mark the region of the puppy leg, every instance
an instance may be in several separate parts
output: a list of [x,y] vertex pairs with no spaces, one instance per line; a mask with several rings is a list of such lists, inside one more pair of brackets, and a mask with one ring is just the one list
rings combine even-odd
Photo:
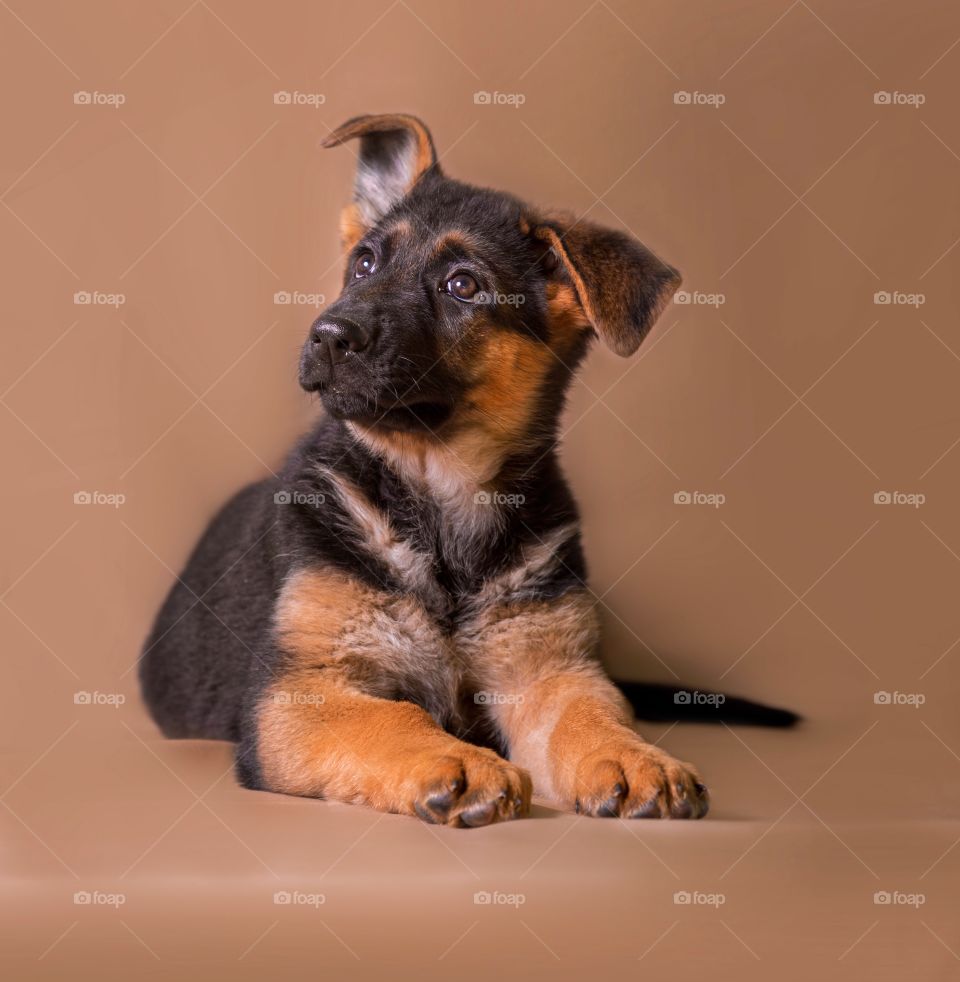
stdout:
[[418,816],[425,821],[459,827],[477,827],[523,815],[529,808],[530,780],[519,768],[486,749],[469,745],[446,733],[426,711],[414,704],[373,697],[343,684],[323,679],[324,671],[292,673],[279,680],[263,695],[257,708],[255,750],[262,789],[368,805],[384,811]]
[[418,705],[392,697],[401,692],[419,691],[427,705],[446,706],[456,695],[456,678],[444,643],[414,600],[372,590],[340,574],[322,570],[293,574],[281,591],[275,615],[276,668],[264,676],[250,708],[237,768],[246,785],[278,792],[358,803],[457,827],[475,827],[523,815],[529,808],[530,779],[522,770],[491,751],[462,742],[443,730],[432,715]]
[[507,698],[491,701],[490,712],[510,748],[510,759],[531,772],[536,791],[571,809],[593,816],[700,818],[708,812],[708,793],[695,769],[643,740],[632,727],[632,714],[618,689],[607,679],[592,654],[597,634],[594,608],[585,594],[572,591],[557,601],[509,605],[487,615],[486,627],[477,634],[477,649],[484,668],[484,685],[507,694]]
[[700,818],[708,812],[708,793],[695,769],[643,740],[632,727],[630,712],[624,708],[618,690],[606,679],[582,672],[568,672],[542,678],[528,687],[524,705],[502,720],[512,746],[511,759],[531,767],[535,774],[542,774],[557,800],[579,812],[600,817],[618,816],[626,818]]

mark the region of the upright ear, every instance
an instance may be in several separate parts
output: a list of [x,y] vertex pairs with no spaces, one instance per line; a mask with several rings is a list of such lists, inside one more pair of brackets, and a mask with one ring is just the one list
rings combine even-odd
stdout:
[[635,352],[681,283],[679,272],[661,260],[637,240],[624,233],[582,222],[550,221],[532,225],[533,236],[549,245],[556,260],[557,274],[570,280],[585,319],[609,347],[621,356],[629,356]]
[[332,148],[354,138],[361,138],[354,192],[354,204],[343,217],[344,239],[350,239],[351,230],[359,238],[363,231],[373,226],[398,202],[406,195],[427,171],[438,168],[433,142],[427,127],[414,116],[398,114],[360,116],[347,121],[330,134],[321,145]]

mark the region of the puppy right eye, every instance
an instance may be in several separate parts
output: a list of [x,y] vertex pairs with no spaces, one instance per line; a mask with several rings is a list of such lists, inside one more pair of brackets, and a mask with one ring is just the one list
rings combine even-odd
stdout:
[[444,286],[446,290],[450,295],[463,302],[471,302],[478,294],[479,290],[479,286],[474,277],[465,272],[459,272],[447,280]]
[[376,262],[373,252],[369,250],[364,250],[358,256],[354,265],[354,274],[355,278],[362,278],[368,275],[374,271],[376,267]]

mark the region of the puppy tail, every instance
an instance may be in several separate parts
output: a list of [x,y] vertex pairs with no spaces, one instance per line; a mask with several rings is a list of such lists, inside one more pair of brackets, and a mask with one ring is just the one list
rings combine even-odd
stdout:
[[687,722],[761,726],[784,728],[793,726],[803,718],[790,710],[774,707],[739,697],[688,687],[613,679],[614,683],[624,694],[639,719],[648,721]]

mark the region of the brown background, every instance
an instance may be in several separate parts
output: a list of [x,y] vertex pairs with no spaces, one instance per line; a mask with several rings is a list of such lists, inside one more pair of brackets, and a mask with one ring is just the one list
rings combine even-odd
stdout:
[[[958,235],[960,8],[938,2],[508,2],[228,3],[224,1],[1,3],[3,357],[0,373],[3,439],[2,703],[3,945],[13,977],[261,977],[268,972],[480,977],[604,977],[611,973],[956,977],[960,943],[957,927],[960,622]],[[674,304],[632,362],[595,350],[568,407],[565,459],[584,511],[594,590],[603,599],[608,661],[632,676],[717,687],[799,709],[808,721],[792,734],[687,726],[669,730],[663,744],[705,771],[716,806],[705,824],[592,822],[538,807],[534,820],[465,834],[335,805],[252,794],[234,787],[226,745],[163,743],[139,705],[132,666],[154,610],[212,512],[236,487],[273,469],[314,410],[295,384],[295,356],[314,308],[274,303],[276,291],[336,294],[339,275],[336,218],[352,180],[353,154],[320,152],[317,142],[346,117],[369,111],[412,111],[429,122],[448,173],[631,230],[684,272],[686,291],[724,295],[723,305]],[[123,892],[122,908],[73,904],[74,891]],[[273,904],[275,890],[325,894],[321,908]],[[524,894],[522,907],[474,905],[477,889]],[[874,904],[875,890],[924,894],[921,907]],[[721,907],[674,904],[676,890],[724,894]],[[320,107],[274,104],[276,91],[323,94]],[[123,106],[74,104],[74,92],[122,93]],[[122,307],[74,303],[75,292],[123,293]],[[674,504],[679,491],[725,495],[721,507]],[[122,506],[73,504],[81,491],[125,495]],[[74,704],[77,691],[126,697],[122,707]],[[923,695],[923,706],[875,704],[876,691]],[[877,291],[923,294],[922,306],[874,303]],[[876,104],[874,92],[921,93],[923,105]],[[873,503],[881,491],[925,495],[922,506]],[[723,94],[723,105],[677,104],[675,92]],[[522,106],[474,103],[479,91],[522,95]]]

